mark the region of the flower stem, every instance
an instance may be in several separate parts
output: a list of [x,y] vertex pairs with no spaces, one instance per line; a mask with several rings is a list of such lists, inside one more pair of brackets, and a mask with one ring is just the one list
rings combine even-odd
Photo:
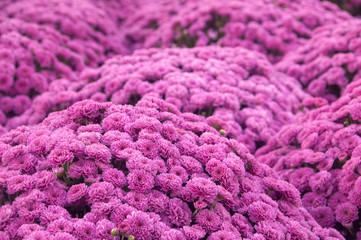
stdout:
[[200,209],[196,209],[193,213],[192,216],[194,216],[199,210]]
[[212,205],[211,204],[210,210],[212,210],[218,201],[219,199],[219,198],[218,196]]

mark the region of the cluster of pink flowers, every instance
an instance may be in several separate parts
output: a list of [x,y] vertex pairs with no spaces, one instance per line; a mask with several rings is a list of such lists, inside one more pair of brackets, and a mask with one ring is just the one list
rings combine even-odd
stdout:
[[[73,83],[68,81],[66,87],[57,87],[58,92],[49,91],[34,100],[33,106],[21,116],[8,121],[7,127],[10,129],[22,124],[28,125],[40,122],[51,112],[64,108],[79,100],[92,99],[100,102],[109,101],[118,104],[134,104],[144,96],[153,96],[164,99],[175,105],[183,112],[191,112],[205,116],[217,116],[225,122],[226,135],[247,145],[252,152],[257,148],[265,144],[269,138],[275,134],[284,124],[293,122],[294,114],[297,110],[300,103],[310,95],[303,92],[299,83],[292,78],[276,71],[263,55],[241,48],[204,47],[191,49],[170,49],[162,50],[156,49],[138,50],[131,56],[122,56],[111,58],[101,68],[83,71],[80,82]],[[56,85],[65,85],[58,81]]]
[[126,41],[126,45],[132,48],[167,47],[175,46],[180,47],[188,47],[212,45],[216,45],[233,47],[240,46],[264,53],[271,62],[279,61],[286,53],[305,43],[312,35],[312,30],[320,26],[334,23],[351,18],[349,14],[339,10],[334,4],[312,0],[297,1],[297,4],[290,1],[259,0],[245,1],[231,0],[227,1],[219,0],[210,1],[206,0],[197,0],[195,1],[186,1],[179,7],[180,1],[168,1],[174,4],[159,4],[157,1],[147,8],[143,8],[127,18],[123,25]]
[[14,18],[44,26],[48,26],[62,34],[69,37],[68,43],[70,47],[82,56],[82,63],[88,67],[96,67],[103,63],[108,58],[114,55],[127,53],[127,49],[122,44],[123,40],[122,35],[117,28],[115,23],[104,9],[92,4],[94,0],[49,0],[45,1],[41,0],[17,0],[16,2],[7,6],[0,14],[1,19]]
[[349,12],[353,15],[360,15],[361,13],[361,0],[328,0],[338,5],[340,8],[345,10]]
[[81,55],[71,49],[68,38],[51,28],[35,24],[29,23],[16,19],[8,19],[0,23],[0,63],[1,67],[0,80],[0,124],[6,124],[6,118],[10,118],[21,114],[31,106],[33,97],[48,90],[51,82],[64,77],[73,81],[77,79],[75,72],[78,72],[84,68],[84,64]]
[[[148,8],[148,4],[151,5],[156,1],[158,5],[162,2],[167,3],[177,2],[174,0],[151,0],[153,1],[145,0],[89,0],[97,7],[103,9],[106,13],[107,17],[110,17],[117,26],[121,28],[127,18],[131,16],[141,9],[144,8]],[[125,48],[128,50],[130,48]]]
[[322,97],[331,102],[335,100],[341,96],[344,89],[349,83],[360,79],[361,75],[359,71],[361,67],[361,39],[359,35],[361,31],[360,26],[361,22],[358,18],[336,24],[323,26],[314,31],[311,39],[305,44],[287,55],[282,61],[277,64],[277,69],[294,77],[301,83],[307,92],[316,97]]
[[[125,52],[121,46],[122,38],[113,22],[107,18],[105,12],[84,1],[65,1],[61,0],[37,1],[26,1],[12,3],[4,6],[0,14],[0,63],[1,67],[0,80],[0,125],[6,125],[8,119],[20,115],[31,106],[34,97],[52,88],[51,83],[63,79],[70,81],[77,81],[80,72],[89,67],[96,67],[101,64],[110,56]],[[6,130],[1,127],[0,134]]]
[[278,172],[283,179],[292,184],[301,192],[303,205],[323,227],[334,227],[349,239],[361,239],[360,219],[358,213],[361,206],[361,169],[360,165],[361,155],[361,82],[357,81],[346,88],[346,94],[330,105],[325,105],[309,112],[303,116],[299,116],[297,123],[284,126],[274,138],[270,139],[269,144],[258,150],[256,154],[258,160],[269,165]]
[[169,240],[174,239],[201,239],[205,237],[212,240],[225,239],[326,239],[344,239],[335,229],[322,228],[301,206],[300,194],[294,186],[277,178],[271,168],[259,163],[244,145],[223,136],[217,126],[206,121],[191,113],[180,113],[175,106],[155,97],[145,97],[134,106],[95,102],[87,100],[76,103],[66,110],[50,114],[42,123],[32,127],[21,127],[0,136],[1,161],[0,184],[2,199],[0,210],[0,239],[114,239],[110,231],[117,226],[126,230],[123,234],[140,240],[155,239]]
[[361,239],[361,72],[361,20],[356,17],[361,11],[361,0],[145,0],[0,0],[0,240],[223,240],[227,239],[260,240],[330,240]]

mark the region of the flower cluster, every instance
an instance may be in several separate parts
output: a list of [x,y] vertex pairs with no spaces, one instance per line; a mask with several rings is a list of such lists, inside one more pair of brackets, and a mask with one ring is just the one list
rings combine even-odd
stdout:
[[330,3],[311,0],[298,1],[264,0],[245,1],[231,0],[227,1],[217,0],[197,0],[195,1],[184,1],[182,5],[177,1],[167,1],[173,4],[160,4],[156,1],[153,5],[143,8],[127,18],[123,25],[126,41],[125,45],[131,48],[168,47],[174,46],[179,47],[189,47],[211,45],[216,45],[233,47],[240,46],[264,53],[271,62],[277,62],[288,52],[303,44],[312,34],[312,30],[320,26],[352,18],[346,12],[340,11],[337,6]]
[[48,26],[57,31],[69,37],[69,48],[74,49],[83,58],[81,63],[89,67],[96,67],[103,63],[107,58],[120,53],[127,53],[127,49],[121,44],[123,40],[122,35],[117,28],[115,23],[103,8],[98,7],[92,0],[34,0],[30,1],[24,0],[19,0],[5,8],[0,15],[4,18],[13,18],[20,19],[24,21]]
[[80,72],[84,67],[83,59],[79,54],[72,50],[69,43],[70,39],[49,27],[25,22],[17,19],[6,19],[0,23],[0,63],[1,67],[0,82],[0,124],[5,124],[7,119],[21,114],[31,106],[32,98],[37,95],[48,90],[52,81],[59,79],[63,77],[73,81],[77,79],[75,72]]
[[[104,10],[107,16],[107,17],[111,18],[112,22],[116,24],[116,26],[120,29],[122,29],[122,25],[126,19],[130,17],[133,14],[143,8],[147,8],[149,3],[153,3],[153,1],[145,0],[90,0],[95,6]],[[167,2],[174,2],[174,0],[156,0],[158,4],[162,1]]]
[[0,240],[220,240],[231,239],[254,240],[330,240],[361,239],[361,72],[361,20],[357,18],[361,10],[361,0],[73,0],[0,0]]
[[314,31],[311,39],[303,46],[287,55],[282,61],[277,64],[277,69],[294,77],[301,83],[307,92],[316,97],[322,97],[331,102],[335,100],[341,96],[345,87],[351,82],[360,79],[361,75],[359,71],[361,67],[361,39],[359,35],[361,30],[360,27],[361,22],[358,18],[336,24],[323,26]]
[[135,240],[166,239],[241,239],[327,239],[344,239],[337,231],[320,227],[301,205],[300,193],[290,184],[278,179],[272,169],[258,162],[245,146],[234,140],[227,139],[215,128],[191,113],[181,114],[175,106],[155,97],[145,97],[134,106],[95,102],[87,100],[76,103],[66,110],[50,114],[42,123],[32,127],[20,127],[0,137],[1,160],[0,185],[2,200],[0,210],[0,235],[2,239],[76,239],[119,239],[124,236]]
[[297,124],[285,125],[275,137],[269,140],[269,144],[258,150],[256,154],[258,160],[269,165],[279,173],[281,178],[295,186],[301,192],[303,205],[323,227],[334,227],[348,239],[360,239],[361,235],[359,212],[361,205],[361,166],[361,137],[361,82],[357,81],[347,87],[344,95],[330,105],[326,105],[309,112],[304,116],[299,116]]
[[[52,0],[50,1],[19,1],[4,8],[0,14],[1,21],[0,26],[0,125],[5,126],[8,120],[21,114],[30,107],[35,96],[52,89],[60,89],[64,81],[77,81],[82,70],[89,67],[96,67],[108,57],[117,53],[125,52],[120,48],[122,39],[118,35],[114,24],[106,17],[104,11],[92,9],[98,9],[84,1],[64,1]],[[1,134],[5,130],[0,130]]]
[[163,50],[157,49],[139,50],[131,56],[115,57],[111,59],[98,69],[89,71],[83,71],[80,83],[69,83],[64,91],[54,92],[48,92],[35,99],[32,107],[23,115],[8,122],[9,129],[22,124],[28,125],[42,121],[48,113],[68,106],[73,102],[85,99],[92,99],[100,102],[109,101],[118,104],[134,104],[144,96],[154,96],[176,105],[181,112],[192,112],[205,117],[213,116],[218,117],[224,121],[209,119],[216,128],[223,129],[226,136],[236,139],[245,144],[253,151],[267,142],[268,138],[276,133],[282,125],[292,122],[301,101],[309,96],[301,90],[301,86],[293,79],[275,70],[263,55],[241,48],[202,47],[191,49],[171,49]]
[[353,15],[360,15],[361,11],[361,1],[359,0],[328,0],[338,5],[340,8],[345,10],[349,12]]

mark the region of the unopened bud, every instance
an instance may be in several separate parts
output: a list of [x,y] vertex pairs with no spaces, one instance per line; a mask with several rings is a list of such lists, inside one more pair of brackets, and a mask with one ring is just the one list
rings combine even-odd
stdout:
[[127,233],[130,229],[130,228],[129,224],[122,222],[124,223],[120,223],[118,226],[118,229],[119,231],[122,235]]
[[113,228],[111,231],[111,235],[114,236],[118,236],[119,234],[119,232],[117,228]]

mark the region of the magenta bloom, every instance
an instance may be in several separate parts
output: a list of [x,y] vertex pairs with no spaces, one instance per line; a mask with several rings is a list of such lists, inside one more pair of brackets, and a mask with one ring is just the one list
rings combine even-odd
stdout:
[[120,223],[117,228],[118,229],[120,233],[124,234],[128,232],[130,229],[130,225],[126,223]]
[[134,237],[139,239],[150,240],[151,238],[151,232],[153,228],[152,223],[150,218],[146,213],[138,211],[134,211],[133,213],[126,218],[125,222],[129,224],[130,228],[129,234],[134,235]]
[[180,231],[175,229],[171,229],[171,230],[164,232],[165,233],[161,236],[161,240],[170,240],[177,239],[181,240],[182,239],[186,239],[184,234]]
[[126,185],[127,181],[125,176],[123,172],[116,169],[109,169],[105,171],[104,171],[102,175],[104,181],[112,183],[115,187],[122,187]]
[[194,202],[194,207],[197,209],[205,209],[203,208],[207,207],[207,203],[201,200],[197,200],[199,201]]
[[87,186],[84,184],[79,184],[71,186],[67,193],[67,200],[69,203],[73,203],[79,200],[85,196],[86,196],[87,192]]
[[93,203],[98,201],[102,201],[109,198],[113,195],[114,190],[114,186],[111,184],[107,182],[98,182],[100,183],[95,183],[90,186],[88,190],[89,200],[89,202]]
[[283,239],[285,236],[286,230],[284,226],[284,225],[281,224],[274,221],[261,221],[263,222],[259,222],[255,227],[256,231],[261,234],[267,239]]
[[172,223],[179,227],[189,225],[191,222],[191,218],[192,214],[187,204],[180,199],[176,198],[169,200],[168,210],[167,208],[166,212],[169,214],[169,218]]
[[310,211],[311,214],[319,224],[323,227],[329,227],[333,226],[335,222],[335,218],[334,213],[329,207],[324,206],[320,206]]
[[201,210],[198,214],[197,212],[196,219],[197,223],[202,227],[208,232],[213,232],[219,230],[222,222],[220,217],[215,213],[206,209],[207,210]]
[[64,149],[61,149],[57,148],[50,152],[50,153],[47,158],[50,164],[51,164],[54,166],[63,165],[67,162],[71,162],[72,161],[74,156],[71,152]]
[[198,225],[194,225],[192,226],[184,226],[183,228],[184,234],[185,234],[187,238],[194,240],[203,238],[206,234],[206,233],[203,229],[203,228]]
[[200,199],[210,201],[210,202],[214,201],[217,196],[218,192],[215,183],[208,179],[202,178],[194,178],[189,181],[188,182],[186,186],[187,190],[191,192],[191,194],[194,195],[194,199],[195,198],[199,197]]
[[352,225],[352,222],[358,219],[358,211],[357,207],[350,203],[347,203],[347,202],[340,205],[336,208],[335,213],[336,220],[345,226],[349,226]]
[[105,146],[101,144],[94,144],[87,146],[84,152],[90,158],[95,160],[96,161],[104,162],[105,163],[109,163],[111,158],[111,156],[110,149]]
[[212,233],[208,239],[211,240],[217,240],[228,239],[232,239],[236,238],[236,235],[231,232],[227,231],[218,231],[213,233]]
[[93,223],[80,219],[79,220],[75,222],[74,227],[75,230],[74,233],[75,236],[82,239],[89,240],[93,239],[96,233],[96,227]]
[[48,231],[53,234],[59,233],[62,232],[68,233],[72,233],[74,229],[73,223],[70,221],[63,218],[56,220],[52,222],[48,225],[47,230]]
[[174,191],[179,190],[182,186],[182,179],[176,175],[172,173],[163,173],[159,175],[158,175],[156,179],[156,183],[165,191]]
[[276,216],[277,218],[277,213],[273,208],[273,207],[267,204],[260,201],[258,201],[251,204],[248,209],[248,213],[249,219],[253,222],[258,222],[268,220],[275,220]]
[[34,183],[34,179],[32,176],[26,175],[21,175],[17,176],[14,176],[8,179],[7,184],[7,193],[10,194],[14,194],[20,191],[28,191],[33,188]]
[[146,192],[153,188],[154,184],[154,178],[150,173],[143,170],[132,170],[127,177],[128,182],[129,184],[129,188],[136,191],[142,192]]
[[63,232],[59,232],[55,234],[54,239],[59,240],[76,240],[76,237],[68,233]]

